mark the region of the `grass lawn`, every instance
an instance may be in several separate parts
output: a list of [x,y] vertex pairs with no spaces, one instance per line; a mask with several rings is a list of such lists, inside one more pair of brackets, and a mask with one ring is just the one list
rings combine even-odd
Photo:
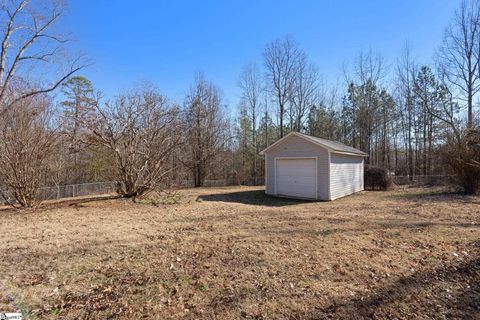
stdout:
[[179,203],[166,205],[135,204],[121,199],[59,205],[35,211],[0,210],[0,311],[22,310],[27,319],[260,319],[423,319],[480,318],[480,197],[442,194],[439,189],[406,188],[387,192],[363,192],[331,202],[312,202],[281,199],[265,196],[262,189],[249,187],[230,187],[182,190]]

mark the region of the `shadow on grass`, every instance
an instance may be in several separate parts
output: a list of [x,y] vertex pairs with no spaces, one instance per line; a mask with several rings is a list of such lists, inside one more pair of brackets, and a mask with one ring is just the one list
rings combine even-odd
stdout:
[[430,270],[417,272],[408,276],[403,276],[363,297],[346,298],[342,301],[334,301],[329,306],[317,308],[318,312],[302,317],[308,319],[338,318],[345,319],[377,319],[424,318],[437,318],[440,314],[449,319],[476,319],[480,313],[480,257],[476,256],[457,264],[447,265]]
[[422,202],[458,202],[468,204],[480,204],[480,196],[470,195],[460,192],[455,192],[440,188],[425,188],[424,190],[417,192],[411,192],[399,193],[386,196],[386,198],[393,200],[402,201],[404,200]]
[[[335,221],[325,218],[321,225],[309,224],[307,220],[298,219],[287,221],[288,225],[281,227],[275,226],[263,228],[261,231],[262,233],[280,237],[287,237],[287,239],[296,238],[302,239],[307,238],[316,239],[325,238],[334,235],[354,235],[375,234],[379,233],[386,234],[394,234],[397,232],[407,232],[411,233],[427,231],[432,228],[461,228],[474,230],[476,231],[480,229],[480,225],[468,223],[448,223],[426,222],[408,222],[400,221],[390,222],[372,221],[371,223],[352,226],[348,223],[352,220]],[[348,224],[343,227],[343,223]]]
[[203,195],[200,196],[196,199],[203,201],[211,201],[220,202],[237,203],[253,205],[276,207],[279,207],[292,205],[296,205],[304,203],[311,203],[315,201],[309,200],[302,200],[296,199],[280,198],[272,196],[265,194],[265,190],[254,190],[252,191],[244,191],[223,193],[219,194]]

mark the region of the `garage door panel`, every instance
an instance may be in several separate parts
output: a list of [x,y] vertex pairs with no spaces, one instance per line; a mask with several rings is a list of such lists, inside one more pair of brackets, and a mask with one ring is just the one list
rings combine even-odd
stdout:
[[317,198],[316,191],[316,160],[312,158],[307,159],[277,159],[276,168],[276,174],[277,194],[281,195],[314,199]]

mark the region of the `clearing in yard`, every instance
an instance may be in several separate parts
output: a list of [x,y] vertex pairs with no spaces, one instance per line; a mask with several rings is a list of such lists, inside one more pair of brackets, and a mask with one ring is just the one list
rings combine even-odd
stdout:
[[226,187],[183,190],[172,204],[135,204],[125,200],[96,201],[52,207],[34,211],[4,210],[0,212],[0,311],[22,310],[27,319],[137,319],[141,318],[156,319],[357,319],[478,318],[480,313],[480,197],[441,193],[439,189],[406,188],[387,192],[363,192],[331,202],[312,202],[267,197],[261,187]]

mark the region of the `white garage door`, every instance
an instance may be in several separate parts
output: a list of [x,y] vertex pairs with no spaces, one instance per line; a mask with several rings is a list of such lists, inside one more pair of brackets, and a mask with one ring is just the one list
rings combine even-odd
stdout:
[[316,189],[316,160],[313,158],[302,158],[297,159],[276,159],[276,193],[279,195],[290,196],[294,197],[315,199],[317,198]]

